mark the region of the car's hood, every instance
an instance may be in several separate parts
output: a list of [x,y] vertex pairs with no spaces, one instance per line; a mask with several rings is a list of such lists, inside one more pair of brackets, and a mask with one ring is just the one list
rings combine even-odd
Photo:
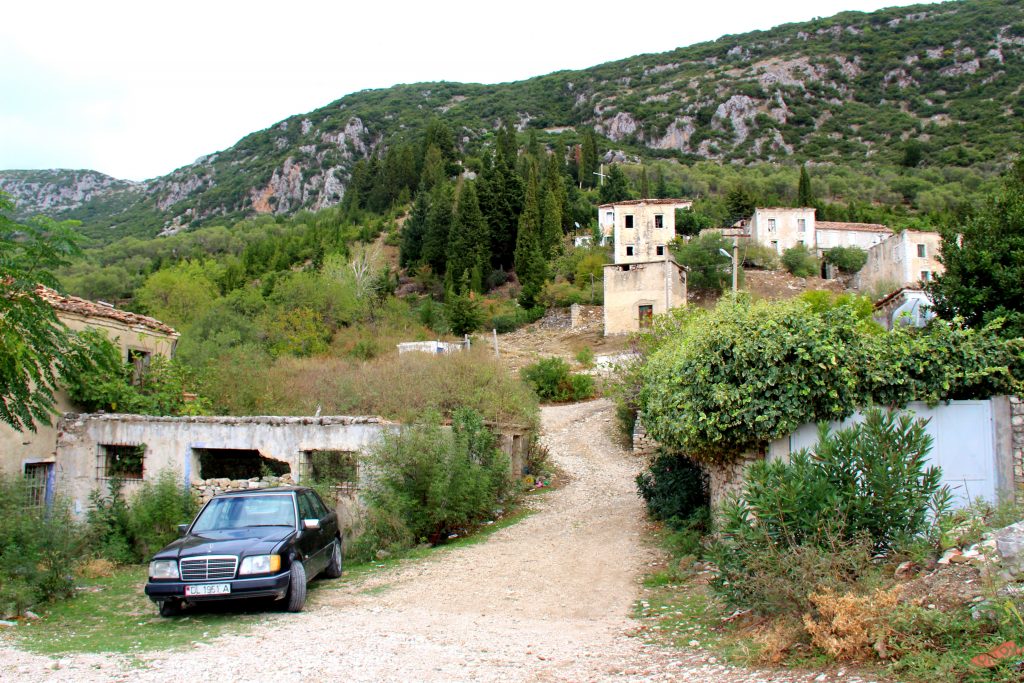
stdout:
[[296,533],[292,527],[249,527],[240,529],[211,531],[187,535],[171,543],[155,555],[153,559],[177,559],[194,556],[217,555],[226,555],[245,556],[272,553],[284,541]]

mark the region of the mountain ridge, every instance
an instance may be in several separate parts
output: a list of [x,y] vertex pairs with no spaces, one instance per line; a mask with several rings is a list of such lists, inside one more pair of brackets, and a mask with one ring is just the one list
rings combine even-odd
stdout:
[[520,131],[534,129],[543,143],[576,145],[581,127],[593,127],[600,137],[604,162],[658,157],[683,163],[705,160],[742,164],[795,160],[858,164],[899,164],[911,143],[923,149],[925,162],[940,166],[1000,166],[1020,147],[1024,73],[1024,6],[1009,0],[955,0],[947,3],[851,12],[717,39],[664,52],[639,55],[578,70],[563,70],[524,80],[498,84],[436,82],[405,84],[351,93],[313,111],[294,115],[165,175],[134,185],[111,182],[84,198],[81,176],[51,184],[72,200],[56,201],[16,173],[0,170],[0,188],[13,194],[24,212],[44,212],[85,221],[84,232],[104,239],[123,234],[153,235],[254,214],[287,214],[334,205],[344,197],[355,163],[402,141],[416,141],[432,117],[444,118],[464,153],[477,154],[503,120],[511,120]]

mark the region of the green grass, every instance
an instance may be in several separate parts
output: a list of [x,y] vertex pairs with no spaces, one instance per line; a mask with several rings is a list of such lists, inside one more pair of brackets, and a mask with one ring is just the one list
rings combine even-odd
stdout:
[[[165,650],[208,641],[225,634],[242,633],[267,620],[288,618],[279,605],[269,601],[231,601],[212,603],[188,610],[180,617],[162,618],[143,591],[147,578],[145,565],[118,568],[110,577],[78,580],[79,593],[75,598],[53,604],[39,611],[40,620],[22,622],[13,633],[15,641],[22,649],[44,655],[58,656],[76,653],[115,653],[131,655],[154,650]],[[534,512],[521,505],[493,524],[482,527],[470,537],[456,539],[436,547],[419,547],[382,561],[345,565],[344,576],[335,580],[316,580],[310,583],[307,609],[316,607],[318,593],[349,588],[388,568],[483,542],[492,534],[524,519]],[[363,591],[369,596],[385,592],[390,586],[383,584]]]

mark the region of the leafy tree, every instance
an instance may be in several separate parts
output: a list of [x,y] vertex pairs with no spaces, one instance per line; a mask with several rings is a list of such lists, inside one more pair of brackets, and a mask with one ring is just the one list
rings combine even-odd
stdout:
[[631,198],[627,180],[624,174],[617,164],[613,164],[608,172],[608,176],[600,187],[599,192],[599,200],[601,204],[623,201],[627,200]]
[[77,238],[70,222],[58,223],[48,218],[37,218],[25,224],[16,223],[6,215],[14,206],[5,194],[0,193],[0,421],[19,431],[35,430],[35,422],[49,424],[51,414],[55,411],[54,394],[59,384],[93,367],[94,362],[85,346],[58,320],[53,308],[38,294],[37,285],[58,286],[52,270],[67,263],[67,258],[78,252]]
[[818,274],[818,260],[805,245],[798,245],[791,248],[784,250],[782,256],[782,263],[786,270],[795,276],[800,277],[810,277]]
[[185,327],[204,312],[218,296],[218,290],[215,283],[219,274],[219,269],[215,262],[186,261],[154,272],[136,293],[136,301],[150,314],[174,327]]
[[856,246],[838,246],[826,250],[824,254],[824,259],[826,262],[834,265],[845,273],[855,273],[861,270],[867,262],[868,254],[866,250]]
[[958,227],[949,227],[942,230],[942,252],[940,257],[946,271],[926,286],[933,298],[938,315],[949,320],[960,315],[968,325],[980,327],[998,318],[1004,318],[1003,335],[1011,337],[1024,337],[1024,159],[1017,161],[1004,180],[1003,187],[992,195],[981,210]]
[[675,213],[675,223],[677,235],[691,236],[699,234],[701,230],[715,227],[715,222],[713,218],[701,212],[695,208],[689,209],[677,209]]
[[729,226],[737,221],[743,219],[750,217],[753,213],[757,205],[757,198],[751,190],[744,184],[737,184],[729,190],[726,196],[727,214],[727,222]]
[[798,193],[797,206],[802,207],[814,207],[816,201],[813,194],[810,178],[806,168],[806,164],[802,164],[800,174],[798,186]]
[[906,141],[903,148],[903,154],[900,164],[906,168],[914,168],[921,164],[924,154],[924,146],[918,139],[911,139]]
[[731,253],[732,243],[716,231],[692,238],[688,241],[678,241],[673,250],[677,262],[687,268],[687,286],[696,290],[713,290],[720,291],[731,286],[731,260],[723,254],[721,250]]

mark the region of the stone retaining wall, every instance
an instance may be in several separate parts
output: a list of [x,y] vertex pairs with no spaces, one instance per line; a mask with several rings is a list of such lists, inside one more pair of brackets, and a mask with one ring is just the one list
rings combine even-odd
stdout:
[[1024,399],[1016,396],[1009,397],[1011,418],[1011,442],[1014,476],[1014,487],[1016,502],[1024,502]]
[[215,478],[193,482],[192,489],[201,503],[204,504],[211,498],[222,493],[230,491],[254,489],[262,489],[280,486],[288,486],[296,484],[290,473],[279,477],[273,476],[254,477],[249,479],[241,479],[235,480],[224,478]]

